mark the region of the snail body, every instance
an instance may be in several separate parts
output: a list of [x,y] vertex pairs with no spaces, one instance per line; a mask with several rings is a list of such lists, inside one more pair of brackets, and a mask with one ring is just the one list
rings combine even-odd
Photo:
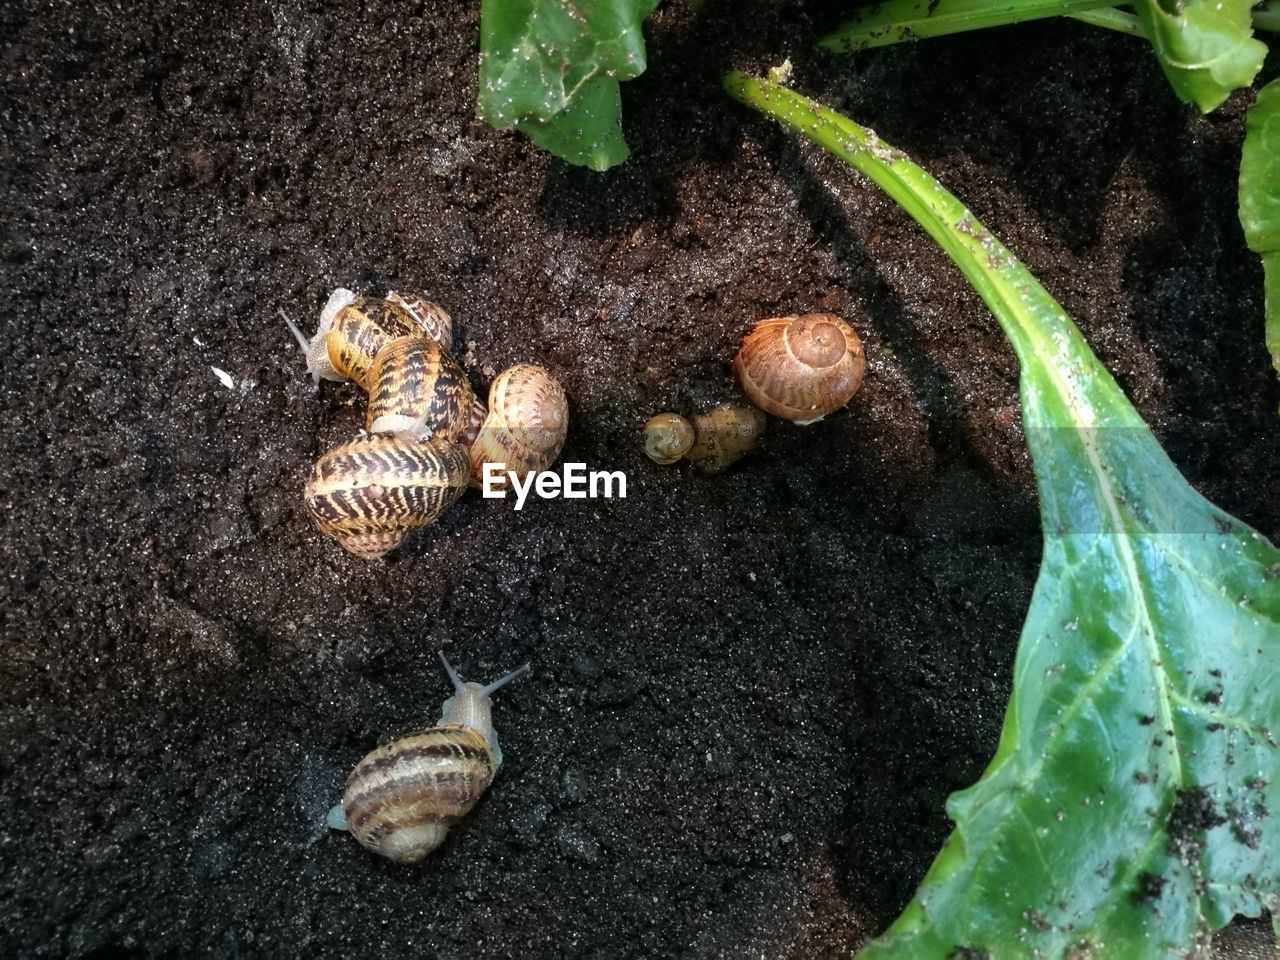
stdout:
[[376,559],[402,543],[411,532],[435,521],[465,490],[471,473],[465,448],[444,438],[383,435],[360,436],[327,452],[315,464],[304,494],[308,510],[321,532],[337,541],[345,550],[364,559]]
[[566,396],[560,384],[543,368],[530,364],[519,364],[504,371],[494,380],[490,388],[487,415],[470,450],[473,486],[483,486],[485,463],[499,464],[502,468],[493,487],[498,490],[506,486],[508,472],[523,478],[527,473],[545,470],[558,457],[564,443],[568,426],[568,408]]
[[805,315],[765,319],[757,323],[745,338],[733,362],[733,368],[748,398],[767,413],[803,425],[814,423],[845,405],[861,385],[866,369],[866,362],[860,338],[843,320],[831,314],[813,313]]
[[408,433],[438,436],[453,442],[463,442],[475,396],[465,373],[438,342],[418,336],[404,336],[391,341],[378,352],[368,373],[369,401],[366,418],[366,429],[374,433]]
[[485,687],[473,682],[463,683],[441,652],[440,656],[456,692],[444,704],[438,725],[374,749],[361,760],[348,777],[342,801],[328,812],[327,824],[333,829],[348,830],[357,841],[372,851],[400,863],[416,863],[431,853],[445,838],[450,826],[466,815],[491,784],[503,760],[491,719],[492,693],[528,669],[528,663]]

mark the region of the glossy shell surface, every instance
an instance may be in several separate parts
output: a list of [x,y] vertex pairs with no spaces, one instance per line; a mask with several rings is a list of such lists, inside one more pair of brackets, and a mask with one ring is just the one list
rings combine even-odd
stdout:
[[419,435],[438,436],[456,443],[464,440],[474,401],[474,394],[465,373],[437,342],[418,336],[409,336],[390,341],[376,356],[369,373],[369,402],[366,417],[366,429],[377,432],[399,432],[412,423]]
[[561,385],[543,368],[530,364],[520,364],[503,371],[492,383],[489,395],[488,414],[470,451],[474,486],[480,487],[483,482],[483,468],[486,463],[500,464],[503,471],[515,473],[522,478],[530,472],[546,470],[559,455],[567,434],[569,416],[567,399]]
[[866,363],[860,338],[843,320],[831,314],[815,313],[796,317],[771,318],[758,322],[744,340],[733,362],[734,371],[747,397],[767,413],[802,425],[815,422],[844,406],[858,389],[865,375]]
[[414,863],[424,858],[443,841],[450,826],[466,815],[492,782],[497,767],[485,736],[462,724],[447,724],[399,739],[376,749],[364,757],[349,776],[342,803],[348,830],[362,845],[399,863]]
[[643,427],[644,447],[646,455],[658,465],[670,465],[682,459],[695,444],[695,431],[689,420],[675,413],[665,412],[651,417]]
[[403,542],[411,532],[432,523],[457,500],[468,484],[469,465],[465,447],[439,438],[416,440],[388,435],[362,436],[330,450],[316,461],[304,493],[307,508],[321,532],[337,541],[344,549],[364,559],[376,559]]
[[764,413],[754,405],[743,401],[722,403],[702,414],[696,415],[691,419],[696,441],[686,454],[695,469],[707,475],[718,474],[753,450],[759,443],[766,429],[767,419]]

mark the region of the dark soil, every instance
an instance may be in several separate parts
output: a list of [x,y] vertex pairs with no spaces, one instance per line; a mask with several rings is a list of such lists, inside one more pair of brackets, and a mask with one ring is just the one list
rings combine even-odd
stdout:
[[[18,3],[0,4],[0,308],[6,333],[0,713],[0,956],[820,957],[857,944],[896,916],[948,829],[943,798],[976,778],[995,745],[1039,552],[1036,500],[1019,427],[1015,359],[981,303],[923,234],[869,184],[730,103],[716,85],[721,68],[793,59],[801,87],[841,105],[927,165],[1023,258],[1062,301],[1198,489],[1272,538],[1280,537],[1280,398],[1262,346],[1261,269],[1243,245],[1233,203],[1245,97],[1205,119],[1178,104],[1143,45],[1072,23],[1051,23],[828,60],[812,52],[828,14],[786,3],[715,4],[702,18],[671,2],[649,24],[650,71],[623,91],[632,160],[607,176],[569,167],[474,120],[478,4]],[[523,511],[473,495],[388,561],[362,564],[316,534],[300,500],[311,461],[359,427],[362,400],[350,385],[312,386],[276,309],[311,320],[333,286],[424,291],[454,312],[476,384],[518,359],[546,363],[567,385],[574,418],[565,458],[628,473],[627,500],[533,502]],[[488,796],[431,860],[415,869],[389,865],[322,823],[350,767],[379,740],[433,719],[448,690],[435,650],[484,681],[528,659],[534,672],[500,693],[495,712],[508,763]],[[812,308],[837,310],[866,337],[871,373],[846,415],[806,429],[775,423],[761,453],[714,480],[647,463],[637,433],[649,414],[729,396],[728,359],[753,318]]]

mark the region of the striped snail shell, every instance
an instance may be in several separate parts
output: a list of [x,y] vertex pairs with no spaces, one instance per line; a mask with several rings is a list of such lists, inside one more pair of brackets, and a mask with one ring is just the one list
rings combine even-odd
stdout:
[[326,821],[332,829],[347,830],[365,847],[400,864],[421,861],[443,842],[450,826],[465,816],[488,788],[501,765],[502,757],[491,719],[491,693],[529,669],[528,663],[487,686],[463,682],[441,652],[440,657],[456,691],[445,703],[437,726],[399,739],[367,753],[349,775],[342,801],[330,810]]
[[322,311],[316,334],[309,340],[284,312],[280,313],[306,356],[308,373],[316,380],[352,380],[364,389],[369,390],[368,375],[374,359],[385,346],[397,337],[409,336],[426,337],[440,343],[447,352],[452,342],[452,327],[450,315],[438,306],[418,298],[407,298],[392,292],[386,299],[358,296],[349,290],[339,288],[333,292]]
[[866,363],[860,338],[847,324],[833,314],[813,313],[807,315],[766,319],[757,323],[744,340],[733,362],[734,370],[748,398],[767,413],[804,425],[815,422],[845,405],[861,385],[865,373]]
[[422,332],[438,343],[446,353],[451,352],[453,339],[452,322],[450,314],[439,305],[415,296],[408,296],[393,292],[388,292],[387,302],[400,307],[412,317]]
[[466,423],[464,441],[469,450],[473,446],[477,439],[488,415],[488,410],[485,404],[477,397],[473,397],[472,403]]
[[475,395],[465,373],[438,342],[418,336],[405,336],[391,341],[378,352],[369,371],[369,402],[366,418],[366,429],[373,433],[408,433],[439,436],[452,442],[463,442]]
[[506,471],[522,477],[531,472],[545,470],[558,456],[564,444],[568,427],[568,408],[566,396],[560,384],[543,368],[530,364],[519,364],[502,372],[490,386],[488,412],[477,438],[470,448],[473,486],[482,487],[484,477],[483,468],[486,463],[499,464],[502,469],[493,487],[501,490],[507,483]]
[[411,532],[435,521],[465,490],[469,477],[469,462],[465,448],[442,438],[380,435],[358,437],[325,453],[315,464],[304,494],[308,510],[321,532],[337,541],[342,548],[363,559],[376,559],[402,543]]
[[683,458],[694,445],[696,437],[692,424],[684,417],[672,412],[664,412],[654,416],[647,421],[643,429],[645,454],[658,465],[672,464]]

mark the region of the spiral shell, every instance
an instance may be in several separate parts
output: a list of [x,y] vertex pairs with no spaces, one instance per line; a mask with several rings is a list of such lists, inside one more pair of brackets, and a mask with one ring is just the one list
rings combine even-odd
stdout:
[[387,301],[405,310],[414,320],[421,331],[438,343],[446,353],[452,352],[453,338],[452,322],[450,314],[437,304],[415,296],[408,296],[393,292],[388,292]]
[[418,298],[407,298],[392,292],[386,299],[356,296],[352,291],[340,288],[333,292],[322,311],[316,334],[308,340],[286,314],[280,312],[307,357],[307,370],[317,379],[352,380],[364,389],[369,390],[368,373],[375,357],[385,346],[397,337],[411,336],[426,337],[440,343],[446,352],[452,347],[452,327],[450,315],[437,305]]
[[488,412],[477,438],[470,448],[473,486],[482,487],[485,463],[499,464],[503,469],[493,487],[501,490],[507,482],[506,472],[514,473],[522,478],[530,472],[545,470],[558,456],[564,444],[568,427],[568,405],[563,389],[545,369],[531,364],[519,364],[502,372],[490,386]]
[[815,422],[845,405],[861,385],[865,373],[866,363],[860,339],[848,325],[832,314],[814,313],[798,316],[765,319],[757,323],[744,340],[733,362],[734,370],[748,398],[767,413],[805,425]]
[[402,543],[411,532],[432,523],[459,498],[469,480],[469,465],[465,447],[439,438],[416,439],[385,435],[371,435],[354,439],[327,452],[315,464],[305,490],[305,500],[310,513],[321,532],[337,541],[343,548],[362,559],[376,559]]
[[444,840],[450,826],[468,813],[493,780],[497,767],[485,736],[462,724],[448,724],[400,739],[371,751],[352,771],[341,803],[350,832],[362,845],[397,862],[410,863],[420,861]]
[[664,412],[654,416],[647,421],[643,429],[645,454],[658,465],[670,465],[683,458],[694,445],[696,436],[693,426],[686,418],[671,412]]
[[378,352],[369,371],[369,403],[366,416],[366,429],[375,433],[413,433],[419,436],[438,436],[453,442],[463,442],[475,397],[465,373],[437,342],[417,336],[396,338]]
[[703,414],[692,417],[692,427],[697,439],[686,455],[694,468],[707,475],[719,474],[756,447],[763,435],[767,421],[765,415],[753,405],[739,401],[719,404]]
[[527,664],[487,686],[463,682],[440,653],[454,686],[455,693],[444,705],[439,723],[433,728],[407,736],[373,750],[360,761],[349,776],[341,803],[330,811],[327,821],[332,828],[348,830],[364,847],[401,864],[421,861],[444,840],[450,826],[466,815],[492,782],[503,760],[491,719],[491,694],[529,668]]

